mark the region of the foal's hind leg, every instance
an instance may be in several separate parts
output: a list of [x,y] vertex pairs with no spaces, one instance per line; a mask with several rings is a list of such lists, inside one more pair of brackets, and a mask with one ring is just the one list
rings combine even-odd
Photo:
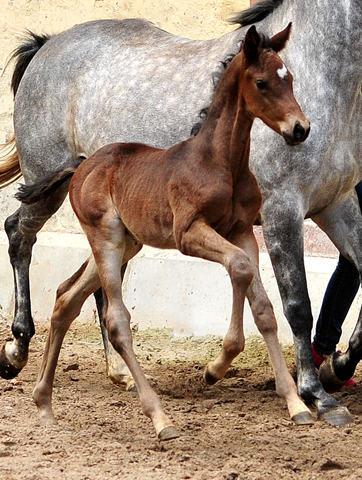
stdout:
[[291,419],[297,424],[313,424],[314,422],[310,411],[298,395],[295,383],[288,369],[281,350],[277,334],[277,324],[272,305],[266,293],[261,281],[259,267],[259,256],[257,243],[252,231],[243,237],[242,245],[248,253],[254,269],[254,276],[247,293],[247,295],[255,322],[258,329],[262,335],[267,346],[274,372],[276,385],[276,391],[278,395],[286,401]]
[[[41,368],[33,394],[33,398],[38,408],[39,415],[40,419],[43,424],[51,424],[55,422],[51,404],[53,383],[55,371],[59,354],[64,337],[74,319],[78,316],[85,301],[91,294],[100,289],[100,281],[96,264],[92,254],[76,273],[58,287],[56,301],[51,319],[51,325],[46,345]],[[129,238],[128,247],[128,254],[133,256],[142,248]],[[125,365],[124,372],[123,383],[129,386],[133,386],[133,380],[127,367]],[[122,358],[118,353],[114,351],[119,359],[118,364],[124,365]],[[126,257],[127,262],[130,258]]]
[[[117,385],[126,385],[126,390],[131,390],[135,388],[134,382],[128,368],[119,354],[114,349],[109,340],[107,330],[104,324],[103,317],[103,303],[104,305],[102,288],[99,288],[94,294],[99,320],[106,359],[107,370],[107,374],[111,381]],[[123,264],[121,272],[122,280],[123,281],[125,271],[127,264]]]
[[93,251],[106,300],[105,321],[109,339],[115,349],[123,358],[131,373],[137,388],[143,413],[149,417],[152,421],[157,435],[160,440],[167,440],[178,437],[177,431],[163,411],[160,399],[149,384],[135,355],[132,344],[132,335],[130,327],[130,315],[122,300],[121,275],[121,267],[123,262],[127,260],[126,256],[128,252],[127,245],[127,238],[124,227],[120,219],[114,217],[113,211],[105,213],[97,225],[88,224],[82,225]]
[[50,196],[45,203],[28,206],[22,204],[18,210],[5,221],[5,228],[9,241],[9,254],[14,273],[15,291],[15,315],[12,326],[12,332],[14,336],[14,340],[5,344],[0,355],[0,376],[9,379],[15,377],[27,363],[29,343],[35,331],[31,311],[29,276],[29,269],[33,246],[36,241],[36,234],[59,207],[63,202],[68,190],[68,182]]
[[37,406],[41,423],[48,425],[56,423],[53,413],[51,404],[53,383],[55,371],[59,354],[64,337],[74,319],[78,316],[85,301],[100,285],[100,282],[96,265],[92,255],[72,277],[59,286],[55,305],[51,319],[51,324],[49,334],[47,340],[41,368],[33,394],[33,398]]

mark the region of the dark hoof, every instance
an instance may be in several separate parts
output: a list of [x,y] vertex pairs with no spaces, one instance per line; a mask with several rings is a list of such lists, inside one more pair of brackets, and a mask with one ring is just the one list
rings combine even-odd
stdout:
[[20,373],[22,369],[20,367],[20,369],[11,364],[6,356],[5,347],[6,344],[4,344],[2,349],[0,353],[0,376],[5,379],[9,380],[14,378]]
[[302,412],[292,417],[292,421],[297,425],[310,425],[314,424],[314,420],[310,412],[306,411],[307,412]]
[[169,426],[160,431],[158,435],[158,439],[161,441],[166,441],[174,439],[179,437],[180,436],[178,432],[174,426]]
[[347,408],[342,406],[324,413],[318,418],[325,421],[331,425],[338,426],[342,427],[354,422],[354,418],[349,412]]
[[334,370],[333,359],[333,353],[323,362],[319,369],[319,378],[325,390],[329,393],[333,393],[341,389],[345,384],[347,380],[340,380],[336,375]]
[[214,385],[218,380],[217,378],[210,374],[210,373],[207,367],[206,367],[204,371],[203,377],[204,381],[207,385]]

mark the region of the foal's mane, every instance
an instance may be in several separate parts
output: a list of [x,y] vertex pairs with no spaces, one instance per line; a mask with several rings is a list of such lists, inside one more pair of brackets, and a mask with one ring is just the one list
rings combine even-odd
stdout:
[[[215,92],[216,88],[222,77],[225,71],[233,59],[238,53],[233,53],[228,55],[225,59],[219,62],[219,66],[217,70],[212,74],[213,92]],[[190,135],[195,137],[199,132],[209,111],[209,105],[200,111],[198,115],[200,120],[193,125]],[[239,50],[237,51],[241,51],[242,47],[242,43],[241,41]]]
[[241,27],[245,26],[262,21],[264,19],[276,10],[285,0],[261,0],[249,8],[236,14],[235,16],[230,19],[231,23],[239,24]]
[[[233,59],[243,48],[243,41],[241,41],[236,53],[228,54],[226,58],[220,61],[218,69],[212,74],[213,92],[214,93],[217,87],[217,86],[226,70]],[[196,136],[199,132],[204,122],[209,110],[210,105],[201,110],[198,115],[200,120],[193,125],[190,134],[191,137]],[[259,32],[261,40],[261,47],[264,49],[268,49],[270,45],[270,38],[267,36]],[[284,0],[274,0],[274,2],[279,1],[280,3]],[[261,3],[267,3],[262,1]]]

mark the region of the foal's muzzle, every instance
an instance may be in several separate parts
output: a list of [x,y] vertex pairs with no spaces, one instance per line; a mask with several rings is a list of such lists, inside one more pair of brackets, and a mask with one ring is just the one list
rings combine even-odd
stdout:
[[282,133],[283,137],[288,145],[293,146],[297,145],[301,143],[306,140],[309,134],[310,130],[310,126],[309,122],[303,122],[303,125],[300,121],[296,121],[292,130],[293,131],[285,131]]

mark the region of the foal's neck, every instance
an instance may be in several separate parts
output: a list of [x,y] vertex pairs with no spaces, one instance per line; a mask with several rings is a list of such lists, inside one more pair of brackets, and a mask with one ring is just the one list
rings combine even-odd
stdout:
[[245,101],[243,95],[243,81],[244,65],[243,59],[235,58],[225,72],[216,90],[207,116],[203,127],[196,138],[201,142],[206,160],[208,160],[230,170],[235,181],[249,167],[250,135],[254,118],[251,113],[247,110]]

